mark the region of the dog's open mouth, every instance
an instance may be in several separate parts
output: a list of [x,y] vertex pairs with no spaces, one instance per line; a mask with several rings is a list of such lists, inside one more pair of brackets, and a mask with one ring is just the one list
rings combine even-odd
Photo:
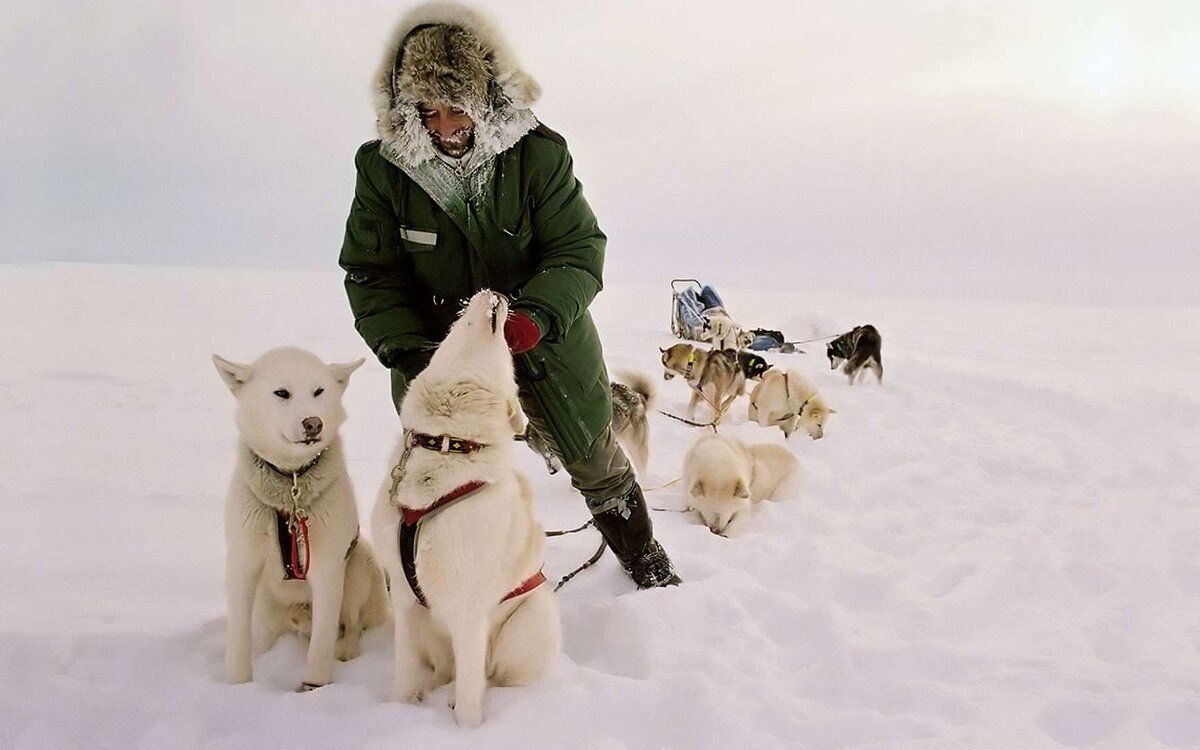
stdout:
[[492,333],[495,334],[501,321],[506,319],[508,314],[507,305],[502,297],[497,294],[493,294],[490,303],[489,313]]

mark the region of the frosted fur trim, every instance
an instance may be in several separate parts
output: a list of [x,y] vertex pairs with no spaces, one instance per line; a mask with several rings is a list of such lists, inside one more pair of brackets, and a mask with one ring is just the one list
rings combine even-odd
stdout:
[[[418,93],[400,86],[393,97],[393,84],[401,84],[394,68],[397,51],[416,27],[428,24],[438,24],[459,27],[475,37],[483,51],[490,68],[491,81],[468,81],[464,91],[491,91],[492,102],[463,101],[450,103],[463,108],[475,123],[475,144],[464,158],[463,171],[470,173],[509,148],[538,124],[530,108],[540,94],[540,87],[522,68],[496,26],[481,13],[455,2],[431,2],[416,7],[403,17],[389,38],[382,61],[374,79],[373,94],[382,154],[407,172],[438,156],[417,111]],[[417,87],[428,94],[429,87]]]

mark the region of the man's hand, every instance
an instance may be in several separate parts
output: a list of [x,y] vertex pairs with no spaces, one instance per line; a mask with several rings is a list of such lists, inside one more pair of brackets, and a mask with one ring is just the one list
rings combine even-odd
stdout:
[[529,316],[519,310],[511,310],[504,324],[504,336],[511,353],[517,355],[524,353],[534,348],[538,343],[541,337],[541,333],[536,324]]

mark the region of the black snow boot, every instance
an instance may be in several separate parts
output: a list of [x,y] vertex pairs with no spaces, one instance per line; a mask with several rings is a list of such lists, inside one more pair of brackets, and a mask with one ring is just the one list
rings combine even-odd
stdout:
[[603,537],[631,578],[640,589],[676,585],[683,581],[675,574],[670,561],[662,547],[653,537],[652,526],[645,500],[640,486],[636,482],[626,495],[602,503],[598,511],[593,511],[594,520]]

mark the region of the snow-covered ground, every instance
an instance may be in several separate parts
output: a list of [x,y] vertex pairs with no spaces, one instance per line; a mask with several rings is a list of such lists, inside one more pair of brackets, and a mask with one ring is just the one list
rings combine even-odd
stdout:
[[[334,686],[297,695],[304,646],[288,637],[256,662],[256,683],[223,684],[222,500],[233,456],[232,400],[210,363],[213,351],[243,362],[278,344],[296,344],[338,361],[369,355],[355,333],[337,274],[130,266],[10,265],[0,269],[0,675],[0,747],[20,748],[504,747],[1109,748],[1200,748],[1200,308],[1082,307],[721,290],[732,315],[749,325],[781,329],[792,338],[828,335],[870,321],[884,334],[885,383],[851,387],[827,366],[821,343],[772,360],[807,373],[837,410],[822,441],[790,438],[806,477],[800,496],[758,507],[744,537],[718,538],[685,513],[655,512],[656,531],[687,582],[676,589],[637,592],[609,555],[560,591],[566,647],[553,673],[537,685],[489,691],[482,729],[458,729],[440,691],[419,707],[387,703],[391,646],[384,628],[366,634],[364,655],[337,668]],[[639,368],[656,377],[664,410],[682,414],[688,395],[680,381],[658,381],[658,347],[670,344],[666,285],[607,288],[594,305],[611,368]],[[351,379],[344,439],[361,512],[366,518],[398,431],[383,369],[372,360]],[[564,474],[548,476],[533,453],[519,452],[546,528],[574,527],[588,517]],[[652,421],[651,489],[675,479],[695,429],[657,415]],[[549,540],[548,574],[555,579],[586,558],[599,539],[590,532]],[[744,398],[721,428],[750,441],[784,442],[781,433],[746,422]],[[655,507],[686,506],[678,483],[649,493]]]

